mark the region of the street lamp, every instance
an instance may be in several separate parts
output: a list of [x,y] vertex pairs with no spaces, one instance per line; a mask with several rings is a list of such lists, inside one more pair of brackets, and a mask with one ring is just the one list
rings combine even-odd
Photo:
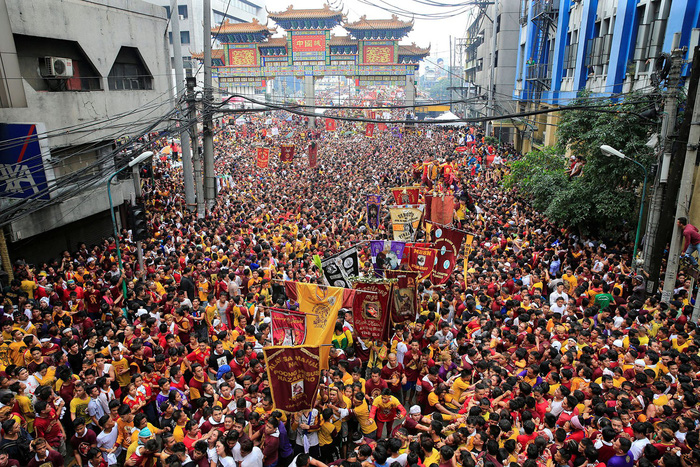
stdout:
[[639,162],[626,156],[625,154],[614,148],[608,145],[603,145],[599,147],[605,156],[614,156],[632,162],[640,167],[644,173],[643,188],[639,211],[638,222],[635,239],[632,260],[632,270],[636,272],[636,258],[637,254],[642,222],[648,175],[647,169]]
[[[110,176],[107,182],[107,188],[111,217],[113,228],[116,247],[118,262],[121,273],[123,275],[123,264],[120,247],[119,238],[111,193],[111,185],[112,179],[122,171],[128,167],[131,168],[152,157],[154,153],[151,151],[147,151],[142,153],[137,157],[132,160],[126,165],[122,167]],[[124,303],[126,303],[127,289],[126,283],[122,277],[123,295]]]

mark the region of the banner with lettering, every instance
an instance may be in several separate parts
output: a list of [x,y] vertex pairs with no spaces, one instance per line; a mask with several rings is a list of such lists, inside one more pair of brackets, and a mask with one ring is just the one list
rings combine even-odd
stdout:
[[412,242],[419,227],[424,209],[424,205],[405,205],[403,206],[390,206],[389,209],[391,218],[394,240],[398,241],[407,242]]
[[455,202],[453,195],[433,195],[431,199],[430,217],[425,219],[435,223],[447,225],[452,224],[454,213]]
[[295,147],[294,145],[282,145],[280,149],[280,161],[283,163],[291,163],[293,160],[294,155]]
[[375,230],[379,228],[380,223],[381,201],[381,195],[367,195],[367,199],[366,203],[367,209],[367,223],[370,229]]
[[419,204],[420,187],[397,187],[395,188],[390,188],[394,196],[395,202],[397,205],[414,204]]
[[365,133],[367,137],[372,137],[373,135],[375,126],[374,123],[368,123],[366,126]]
[[320,380],[321,368],[321,350],[319,346],[305,346],[292,347],[282,346],[272,346],[264,348],[263,352],[273,403],[276,409],[292,413],[313,408]]
[[405,242],[385,240],[374,240],[370,242],[370,251],[372,262],[375,272],[378,277],[384,277],[384,270],[391,270],[398,269],[404,254],[405,246]]
[[304,343],[306,336],[306,316],[304,313],[287,310],[286,309],[270,308],[272,340],[272,344],[285,346],[300,345]]
[[384,283],[374,283],[358,282],[354,284],[356,292],[353,304],[353,323],[354,329],[358,336],[364,341],[385,341],[388,339],[392,284],[390,282]]
[[467,234],[466,233],[464,242],[465,246],[464,256],[465,266],[465,271],[467,268],[465,263],[469,261],[469,257],[472,251],[473,245],[474,235],[472,234]]
[[437,252],[435,264],[432,274],[432,282],[437,285],[446,283],[456,266],[457,257],[465,237],[465,232],[445,226],[434,225],[431,230],[433,239]]
[[427,279],[430,279],[433,269],[437,253],[435,248],[420,246],[409,246],[408,266],[411,271],[419,272],[417,280],[422,282]]
[[359,276],[359,259],[356,247],[351,247],[335,255],[322,259],[321,263],[324,279],[328,285],[336,287],[353,288],[348,278],[351,277]]
[[396,324],[415,320],[417,315],[418,306],[417,282],[419,273],[414,271],[387,270],[385,271],[387,279],[396,279],[392,291],[393,305],[391,308],[391,321]]
[[326,131],[335,131],[336,129],[336,120],[330,118],[326,118],[325,121],[325,125]]
[[309,145],[308,152],[308,158],[309,168],[313,168],[312,169],[317,167],[317,150],[318,150],[317,146],[315,142],[313,142]]
[[267,168],[269,163],[269,148],[257,147],[257,156],[256,165],[260,168]]

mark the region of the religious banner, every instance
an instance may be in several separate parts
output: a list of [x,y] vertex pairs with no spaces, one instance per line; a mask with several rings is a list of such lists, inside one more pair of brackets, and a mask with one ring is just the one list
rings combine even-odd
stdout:
[[280,161],[283,163],[292,163],[295,149],[295,145],[288,145],[286,144],[281,146],[280,151]]
[[300,345],[304,343],[306,336],[306,315],[302,313],[284,309],[270,308],[272,344],[285,346]]
[[375,127],[373,123],[367,123],[365,131],[365,135],[368,137],[372,137],[374,132],[374,129]]
[[352,288],[348,278],[350,277],[359,276],[359,259],[356,247],[351,247],[335,255],[323,259],[321,262],[324,279],[328,285],[336,287]]
[[336,129],[336,120],[330,118],[326,118],[325,121],[325,125],[326,131],[335,131]]
[[468,147],[464,146],[459,146],[455,148],[455,150],[456,152],[461,153],[468,151]]
[[422,281],[431,277],[435,261],[437,254],[437,250],[434,248],[419,246],[411,246],[409,249],[408,266],[410,270],[418,272],[418,281]]
[[257,157],[256,164],[259,168],[263,168],[263,169],[268,167],[269,159],[269,148],[257,147]]
[[353,324],[355,332],[362,340],[367,342],[374,341],[387,341],[389,331],[388,327],[390,314],[392,285],[390,282],[384,283],[376,283],[358,282],[354,284],[356,292],[353,304]]
[[398,241],[407,242],[413,241],[415,234],[418,230],[424,209],[424,205],[407,205],[403,206],[390,206],[389,209],[391,218],[394,240]]
[[378,123],[377,125],[377,129],[380,131],[386,131],[388,130],[388,126],[384,123]]
[[396,324],[415,320],[417,315],[418,307],[417,280],[420,273],[413,271],[387,270],[385,275],[389,279],[397,279],[392,288],[393,304],[391,308],[391,321]]
[[370,229],[375,230],[379,228],[380,222],[381,199],[381,195],[367,195],[367,199],[366,203],[367,207],[367,223]]
[[453,222],[455,202],[453,195],[433,195],[431,200],[430,217],[426,219],[437,224],[449,225]]
[[404,254],[405,246],[405,242],[385,240],[373,240],[369,242],[370,244],[370,251],[372,262],[375,272],[378,277],[383,277],[385,270],[389,270],[398,269]]
[[[314,284],[289,281],[285,283],[287,297],[291,300],[296,300],[299,305],[299,311],[306,314],[306,334],[305,345],[330,345],[335,324],[338,317],[338,312],[344,302],[344,288],[323,286]],[[321,352],[323,369],[328,369],[328,356],[330,347],[323,347]]]
[[273,403],[276,409],[292,413],[313,408],[320,380],[322,354],[320,346],[297,346],[293,347],[279,346],[272,346],[262,349]]
[[397,205],[414,204],[419,204],[420,187],[414,187],[408,186],[410,187],[402,187],[390,188],[394,196],[395,202]]
[[432,229],[432,234],[437,252],[435,263],[432,274],[432,282],[437,285],[444,284],[448,280],[456,265],[457,256],[462,246],[465,236],[464,232],[453,228],[442,226],[434,225]]
[[312,169],[317,167],[317,150],[318,150],[317,146],[315,142],[313,142],[309,145],[308,152],[308,158],[309,168],[313,168]]
[[465,245],[464,257],[465,265],[465,272],[467,268],[466,264],[472,251],[473,245],[474,235],[472,234],[466,234],[464,243]]

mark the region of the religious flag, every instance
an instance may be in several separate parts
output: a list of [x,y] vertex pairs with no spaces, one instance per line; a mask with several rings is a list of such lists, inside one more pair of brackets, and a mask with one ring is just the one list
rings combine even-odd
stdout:
[[270,310],[272,339],[272,344],[285,346],[300,345],[304,343],[306,336],[306,315],[302,313],[284,309],[272,308]]
[[430,218],[426,217],[427,220],[437,224],[449,225],[453,223],[455,201],[453,195],[433,195],[431,199]]
[[269,159],[269,148],[258,147],[257,150],[257,159],[256,163],[259,168],[263,168],[263,169],[268,167]]
[[321,262],[321,268],[323,272],[324,278],[327,284],[336,287],[352,288],[349,277],[359,276],[359,261],[357,247],[351,247],[335,255],[325,258]]
[[465,142],[467,146],[470,146],[475,144],[475,138],[472,133],[465,135]]
[[279,410],[293,413],[313,408],[320,381],[322,354],[320,346],[305,346],[292,347],[280,346],[272,346],[264,348],[263,352],[273,404]]
[[397,205],[414,204],[419,204],[419,199],[420,187],[410,187],[402,187],[390,188],[393,194]]
[[464,146],[459,146],[455,148],[455,151],[460,153],[468,151],[468,147]]
[[472,234],[466,234],[464,243],[465,245],[464,257],[465,265],[465,272],[467,268],[466,264],[472,251],[473,246],[474,235]]
[[367,195],[367,199],[366,203],[367,207],[367,223],[370,229],[375,230],[379,228],[380,222],[381,200],[381,195]]
[[432,282],[437,285],[446,283],[453,271],[456,265],[457,256],[462,246],[466,234],[462,231],[448,227],[435,225],[432,230],[432,234],[437,252],[435,263],[432,274]]
[[294,145],[282,145],[280,149],[280,161],[284,163],[291,163],[293,160],[294,153],[295,147]]
[[393,235],[395,241],[409,242],[413,241],[415,234],[418,230],[424,209],[424,205],[406,205],[402,206],[390,206],[389,209],[392,223]]
[[[306,334],[305,345],[330,345],[335,324],[338,317],[338,311],[343,305],[345,288],[330,287],[307,283],[286,281],[285,284],[287,297],[291,300],[296,300],[299,305],[299,311],[306,314]],[[323,369],[328,369],[328,356],[330,347],[323,347],[321,352]]]
[[393,303],[391,310],[391,321],[396,324],[415,320],[418,308],[417,281],[419,273],[414,271],[387,270],[385,276],[389,279],[396,279],[392,289]]
[[431,277],[437,253],[437,249],[433,248],[418,246],[411,246],[409,249],[408,266],[410,270],[418,272],[418,276],[417,280],[422,282],[422,281]]
[[368,137],[372,137],[374,132],[374,127],[375,129],[374,123],[367,123],[365,131],[366,136]]
[[312,169],[317,167],[317,153],[318,149],[316,144],[317,143],[313,142],[309,145],[308,152],[308,156],[309,168],[313,168]]
[[378,277],[383,277],[384,270],[389,270],[398,269],[404,254],[405,246],[405,242],[385,240],[373,240],[369,242],[370,244],[370,252],[374,269]]
[[388,130],[388,126],[384,123],[378,123],[377,125],[377,129],[380,131],[386,131]]
[[336,129],[336,120],[330,118],[326,118],[325,121],[325,125],[326,131],[335,131]]
[[392,285],[390,282],[382,283],[376,283],[358,282],[354,284],[356,292],[353,304],[353,323],[354,329],[358,337],[364,341],[386,341],[388,338],[389,328],[388,330],[392,293]]

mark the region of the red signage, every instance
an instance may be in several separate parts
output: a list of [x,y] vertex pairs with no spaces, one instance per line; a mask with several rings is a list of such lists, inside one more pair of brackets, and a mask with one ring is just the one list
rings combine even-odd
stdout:
[[252,48],[246,49],[229,49],[229,66],[236,67],[250,67],[257,66],[257,56],[256,49]]
[[326,46],[325,42],[326,38],[324,34],[296,36],[294,36],[292,40],[292,48],[293,52],[320,52],[326,50]]

